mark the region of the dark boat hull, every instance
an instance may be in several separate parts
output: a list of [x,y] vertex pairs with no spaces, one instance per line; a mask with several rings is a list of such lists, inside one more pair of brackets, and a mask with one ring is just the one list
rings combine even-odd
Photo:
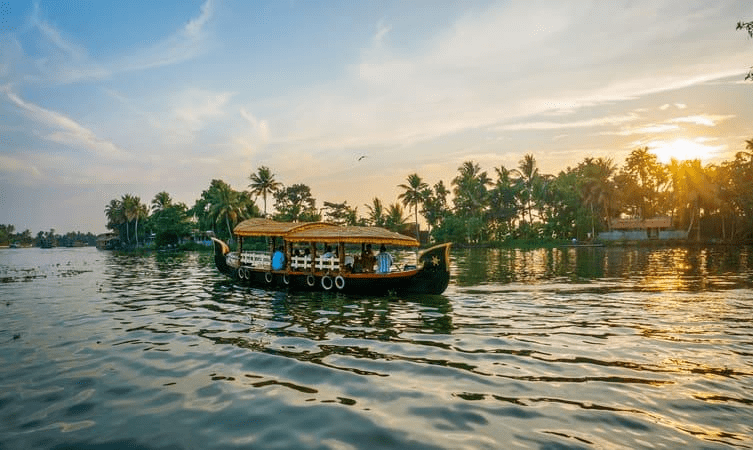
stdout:
[[222,240],[214,239],[214,258],[217,269],[238,284],[245,286],[273,289],[287,289],[291,290],[340,292],[348,294],[381,295],[393,293],[442,294],[449,284],[449,252],[450,244],[444,244],[433,247],[424,252],[419,258],[420,268],[386,274],[364,273],[341,273],[257,270],[249,267],[235,266],[228,263],[229,247]]

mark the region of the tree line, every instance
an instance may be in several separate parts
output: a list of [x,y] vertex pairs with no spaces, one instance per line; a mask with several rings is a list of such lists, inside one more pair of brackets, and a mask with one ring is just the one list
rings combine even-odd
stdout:
[[464,162],[447,186],[442,179],[431,185],[416,173],[409,174],[399,187],[402,191],[391,204],[375,196],[362,212],[346,202],[325,201],[319,209],[309,186],[302,184],[285,185],[277,180],[272,170],[263,165],[250,175],[248,189],[238,191],[222,180],[214,179],[191,207],[173,201],[167,192],[157,193],[148,208],[137,196],[127,194],[110,202],[105,209],[109,228],[118,231],[123,242],[138,247],[146,235],[154,235],[157,246],[173,244],[193,230],[212,230],[221,238],[232,240],[232,229],[242,220],[253,217],[268,217],[282,221],[326,221],[346,225],[371,225],[418,236],[421,222],[429,226],[423,234],[433,241],[466,244],[501,243],[516,240],[546,241],[595,238],[602,231],[610,231],[613,219],[671,217],[674,229],[687,229],[692,239],[731,242],[750,242],[753,238],[753,142],[751,138],[733,160],[703,166],[699,160],[661,162],[646,147],[633,150],[620,167],[610,158],[586,157],[574,167],[568,167],[555,175],[540,172],[534,155],[526,153],[515,168],[495,167],[491,173],[472,160]]
[[59,246],[63,247],[86,246],[94,246],[96,243],[96,236],[90,232],[85,233],[79,232],[68,232],[64,234],[57,234],[53,228],[47,231],[40,231],[35,235],[28,229],[21,232],[17,232],[14,225],[10,224],[0,224],[0,246],[7,246],[14,245],[22,247],[43,246]]

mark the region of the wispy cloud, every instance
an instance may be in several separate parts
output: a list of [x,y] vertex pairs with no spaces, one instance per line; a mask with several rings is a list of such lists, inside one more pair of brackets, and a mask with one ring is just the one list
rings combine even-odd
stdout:
[[26,79],[59,84],[65,84],[84,80],[99,79],[110,75],[110,71],[101,65],[92,60],[87,50],[67,37],[53,25],[44,19],[38,3],[34,3],[33,11],[29,21],[30,25],[39,31],[42,39],[40,40],[42,55],[34,59],[35,73],[24,74]]
[[254,133],[257,138],[260,142],[265,143],[269,140],[269,123],[265,120],[259,120],[245,109],[246,108],[241,108],[239,112],[241,116],[247,121],[250,126],[250,132]]
[[[618,115],[584,120],[581,115],[586,108],[635,101],[650,95],[693,86],[737,74],[740,70],[735,51],[721,49],[718,44],[724,33],[707,25],[706,19],[716,21],[725,13],[709,6],[679,5],[670,1],[639,1],[618,4],[595,2],[556,3],[506,2],[467,12],[442,32],[430,37],[423,45],[407,49],[398,47],[385,37],[402,31],[383,19],[377,25],[377,30],[352,72],[353,78],[337,84],[337,92],[310,92],[311,98],[298,98],[296,105],[309,104],[308,116],[296,121],[299,136],[311,136],[310,144],[318,144],[325,137],[328,142],[348,148],[357,142],[387,145],[404,145],[474,130],[512,131],[624,126],[638,122],[638,117]],[[621,130],[622,135],[675,131],[681,123],[661,123],[654,126],[637,126]],[[525,118],[564,110],[576,118],[569,122],[551,121],[519,122]],[[715,46],[703,44],[700,51],[696,50],[697,42],[686,37],[686,32],[700,27],[709,41],[718,40]],[[672,42],[673,48],[681,58],[666,58],[668,42]],[[680,110],[686,107],[685,103],[674,102],[666,104]],[[318,123],[322,116],[331,117],[330,123]],[[344,91],[355,95],[337,95]],[[642,23],[637,31],[634,23]]]
[[115,160],[126,160],[131,159],[131,155],[118,147],[114,143],[98,137],[90,130],[67,116],[25,101],[6,86],[0,90],[6,94],[7,98],[27,116],[36,122],[51,127],[50,133],[41,136],[48,140],[64,144],[73,148],[85,148],[98,157]]
[[201,7],[199,15],[187,22],[185,26],[163,40],[149,47],[138,50],[113,64],[114,68],[119,71],[130,71],[141,70],[180,63],[194,58],[206,52],[206,43],[207,33],[206,28],[214,13],[212,0],[207,0]]
[[204,127],[206,120],[220,116],[224,114],[224,109],[233,94],[229,92],[214,93],[197,90],[191,90],[183,95],[182,104],[174,109],[175,117],[184,124],[194,129],[199,129]]
[[42,175],[38,168],[33,164],[29,164],[29,162],[12,156],[0,154],[0,174],[11,175],[16,175],[17,179],[30,181],[26,177],[30,177],[35,180],[39,179]]
[[557,122],[545,121],[521,123],[512,124],[495,127],[495,129],[509,131],[534,130],[553,130],[575,128],[588,128],[620,125],[638,120],[640,118],[635,114],[626,114],[628,115],[609,116],[598,118],[572,121],[568,122]]
[[649,124],[639,127],[622,129],[615,132],[608,132],[602,134],[610,135],[627,136],[638,135],[657,134],[670,132],[679,130],[680,126],[673,124]]
[[385,20],[383,19],[377,23],[377,30],[373,38],[375,46],[381,46],[383,41],[390,31],[391,31],[392,27],[385,24]]
[[718,123],[736,117],[733,115],[717,115],[704,114],[700,115],[696,115],[676,118],[669,120],[670,123],[685,123],[710,127],[715,127]]
[[623,127],[616,131],[606,131],[599,134],[606,135],[631,136],[634,135],[657,135],[665,133],[676,132],[685,128],[681,125],[695,125],[709,127],[716,127],[720,122],[734,118],[734,115],[723,115],[699,114],[695,115],[673,118],[657,123],[650,123],[632,127]]
[[32,60],[33,71],[23,74],[22,80],[43,83],[65,84],[89,80],[104,79],[120,72],[141,70],[176,64],[192,59],[204,53],[206,49],[207,33],[206,28],[214,13],[212,0],[207,0],[201,6],[199,14],[174,33],[148,47],[137,49],[123,56],[114,56],[109,59],[97,61],[92,58],[86,48],[67,36],[51,23],[44,19],[38,3],[35,3],[29,22],[32,27],[39,31],[41,54],[33,57],[29,56],[24,57]]

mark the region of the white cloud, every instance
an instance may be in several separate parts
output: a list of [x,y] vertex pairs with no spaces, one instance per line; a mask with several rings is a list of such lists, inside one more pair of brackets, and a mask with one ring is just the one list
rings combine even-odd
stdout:
[[703,114],[701,115],[697,115],[675,118],[668,121],[671,123],[687,123],[696,125],[700,125],[710,127],[716,126],[719,122],[727,120],[736,117],[733,115],[717,115]]
[[[349,148],[355,145],[406,145],[466,131],[486,129],[497,130],[575,128],[624,125],[634,119],[617,115],[604,119],[577,118],[567,123],[550,121],[500,125],[538,114],[566,111],[570,114],[581,114],[584,108],[637,100],[648,95],[692,86],[739,73],[740,67],[734,51],[719,51],[722,31],[715,31],[705,24],[707,16],[715,19],[724,13],[710,7],[680,6],[671,2],[640,1],[628,3],[577,2],[569,4],[538,2],[507,2],[482,10],[468,12],[444,32],[429,39],[415,50],[390,46],[384,34],[402,31],[380,21],[370,47],[364,49],[351,79],[335,84],[329,92],[309,91],[310,98],[296,98],[296,106],[307,105],[305,114],[295,117],[295,140],[307,141],[303,145],[328,145]],[[712,52],[692,51],[697,42],[683,34],[700,26],[716,43]],[[623,135],[677,130],[677,124],[660,124],[653,127],[641,127],[622,131]],[[671,102],[661,108],[686,108],[683,102]],[[674,51],[683,58],[666,58],[666,51]]]
[[131,159],[131,155],[121,149],[113,143],[98,137],[93,132],[67,116],[25,101],[13,92],[7,86],[1,89],[11,102],[17,106],[25,115],[39,124],[43,124],[53,129],[50,133],[42,137],[46,139],[76,148],[86,148],[92,153],[99,157],[116,160],[124,160]]
[[43,55],[34,59],[35,72],[25,74],[25,78],[42,82],[63,84],[85,80],[104,78],[110,75],[109,70],[92,60],[87,50],[66,36],[60,31],[42,18],[38,3],[35,2],[33,12],[30,18],[30,24],[38,30],[43,38],[41,42],[41,48]]
[[384,40],[393,27],[385,25],[384,18],[377,23],[377,30],[373,38],[375,46],[381,46]]
[[45,21],[41,19],[40,15],[39,4],[35,2],[33,13],[31,17],[31,23],[38,28],[50,43],[74,60],[83,60],[88,59],[88,52],[82,47],[65,39],[58,30]]
[[7,155],[0,154],[0,173],[4,173],[10,175],[19,175],[21,180],[25,180],[29,177],[36,180],[41,178],[42,175],[36,165],[28,163],[27,161]]
[[[206,28],[213,15],[213,0],[207,0],[201,6],[199,14],[190,20],[180,29],[163,39],[148,47],[135,50],[131,53],[108,61],[95,61],[84,46],[77,43],[50,23],[42,18],[39,5],[35,4],[29,23],[40,32],[41,38],[40,55],[33,58],[26,56],[21,59],[33,62],[30,64],[24,64],[26,72],[18,75],[20,81],[30,81],[40,83],[66,84],[88,80],[105,79],[119,72],[141,70],[180,63],[192,59],[205,52],[208,35]],[[0,66],[0,73],[8,69],[2,69],[3,62]]]
[[495,128],[498,130],[514,131],[527,130],[552,130],[574,128],[585,128],[609,126],[620,125],[638,120],[638,116],[634,114],[626,114],[628,115],[609,116],[598,118],[572,121],[570,122],[527,122],[500,126]]
[[182,105],[177,107],[173,111],[176,118],[195,130],[203,128],[207,120],[221,116],[225,113],[224,108],[233,95],[233,93],[227,92],[214,93],[197,90],[192,90],[183,94],[183,98],[178,102]]
[[269,141],[269,126],[267,120],[259,120],[250,113],[244,108],[241,108],[239,111],[240,115],[248,122],[251,128],[249,131],[253,133],[256,137],[260,143],[265,143]]
[[681,128],[677,125],[669,124],[651,124],[640,127],[623,129],[619,131],[612,133],[603,133],[606,134],[615,134],[621,136],[627,136],[645,134],[653,134],[664,133],[678,130]]
[[214,12],[212,0],[206,0],[202,7],[198,16],[188,21],[184,27],[173,34],[151,46],[136,51],[113,64],[117,71],[130,71],[147,69],[180,63],[194,58],[206,52],[206,42],[207,36],[206,27],[212,17]]

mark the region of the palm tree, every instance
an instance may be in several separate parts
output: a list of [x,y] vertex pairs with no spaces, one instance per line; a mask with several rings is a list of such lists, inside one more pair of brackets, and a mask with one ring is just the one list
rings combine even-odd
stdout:
[[710,166],[706,168],[702,167],[700,160],[685,160],[675,167],[676,173],[675,178],[678,179],[678,196],[683,205],[690,210],[689,219],[688,234],[694,227],[696,231],[695,239],[700,240],[701,229],[700,214],[703,209],[706,215],[711,211],[718,210],[722,205],[719,193],[719,186],[711,179],[710,175],[712,167]]
[[490,206],[489,215],[492,221],[498,223],[503,223],[506,228],[502,230],[507,233],[511,232],[514,226],[514,221],[518,215],[519,207],[518,201],[520,186],[513,177],[514,170],[507,169],[504,165],[494,169],[497,175],[497,179],[493,189],[490,192]]
[[581,183],[580,192],[582,200],[589,205],[591,213],[591,220],[592,236],[595,236],[595,229],[593,218],[599,211],[594,209],[595,204],[602,212],[598,214],[600,218],[607,217],[607,228],[609,229],[610,205],[614,190],[612,178],[616,171],[616,167],[611,158],[595,158],[587,157],[578,167],[581,173]]
[[264,204],[264,216],[267,217],[267,195],[273,193],[283,185],[275,180],[274,179],[274,175],[268,167],[264,166],[260,166],[257,170],[257,173],[252,173],[249,178],[253,182],[247,186],[251,188],[251,194],[257,196],[257,199],[260,194],[263,198]]
[[429,186],[414,172],[407,177],[407,184],[401,184],[397,186],[405,190],[397,197],[401,199],[404,206],[413,205],[415,218],[416,235],[416,239],[420,240],[418,220],[418,204],[423,203],[425,191]]
[[109,204],[105,208],[105,213],[108,220],[107,228],[114,230],[118,228],[122,224],[125,222],[125,216],[123,207],[122,202],[118,199],[112,199]]
[[244,217],[242,199],[239,193],[235,191],[226,183],[220,181],[211,187],[210,197],[211,205],[209,209],[209,215],[215,224],[219,224],[225,222],[228,232],[229,240],[232,240],[232,228],[231,223],[234,224]]
[[137,213],[138,204],[139,200],[134,196],[130,194],[124,194],[121,199],[121,203],[123,211],[124,222],[126,226],[126,237],[130,245],[130,224],[134,219]]
[[367,204],[365,205],[369,212],[367,219],[370,224],[374,226],[380,227],[384,226],[385,218],[385,213],[383,205],[379,198],[374,197],[371,205]]
[[456,210],[462,215],[473,216],[480,216],[486,206],[487,194],[487,186],[491,184],[491,180],[488,176],[486,172],[481,172],[480,166],[472,161],[465,161],[458,169],[459,175],[452,180],[452,184],[455,186],[453,190],[455,197],[454,202]]
[[155,212],[163,210],[167,208],[172,205],[172,200],[169,193],[163,191],[156,194],[151,203],[152,205],[152,211]]
[[626,159],[624,171],[628,176],[626,181],[633,185],[632,187],[635,192],[630,199],[639,209],[641,217],[647,218],[653,216],[662,211],[662,204],[661,199],[663,196],[661,189],[669,180],[666,167],[658,161],[657,156],[650,152],[646,146],[632,151]]
[[400,231],[402,227],[406,224],[409,219],[404,217],[403,207],[398,203],[392,203],[388,208],[385,217],[385,221],[384,226],[388,229],[392,231]]
[[746,150],[750,151],[741,151],[736,153],[736,158],[739,160],[744,161],[747,157],[752,167],[753,165],[753,139],[745,140],[746,146]]
[[424,215],[430,230],[438,225],[448,213],[447,202],[447,197],[450,193],[441,179],[433,188],[426,188],[422,194],[422,209],[421,213]]
[[138,224],[139,218],[145,217],[149,214],[146,205],[141,203],[140,197],[129,194],[124,194],[121,200],[126,223],[127,238],[130,244],[130,233],[129,235],[130,222],[135,221],[135,227],[134,229],[136,237],[136,246],[138,246]]
[[519,167],[513,171],[519,176],[519,181],[524,185],[527,196],[524,202],[527,212],[528,210],[529,223],[532,223],[533,186],[539,177],[539,173],[534,156],[531,154],[526,154],[519,162]]

